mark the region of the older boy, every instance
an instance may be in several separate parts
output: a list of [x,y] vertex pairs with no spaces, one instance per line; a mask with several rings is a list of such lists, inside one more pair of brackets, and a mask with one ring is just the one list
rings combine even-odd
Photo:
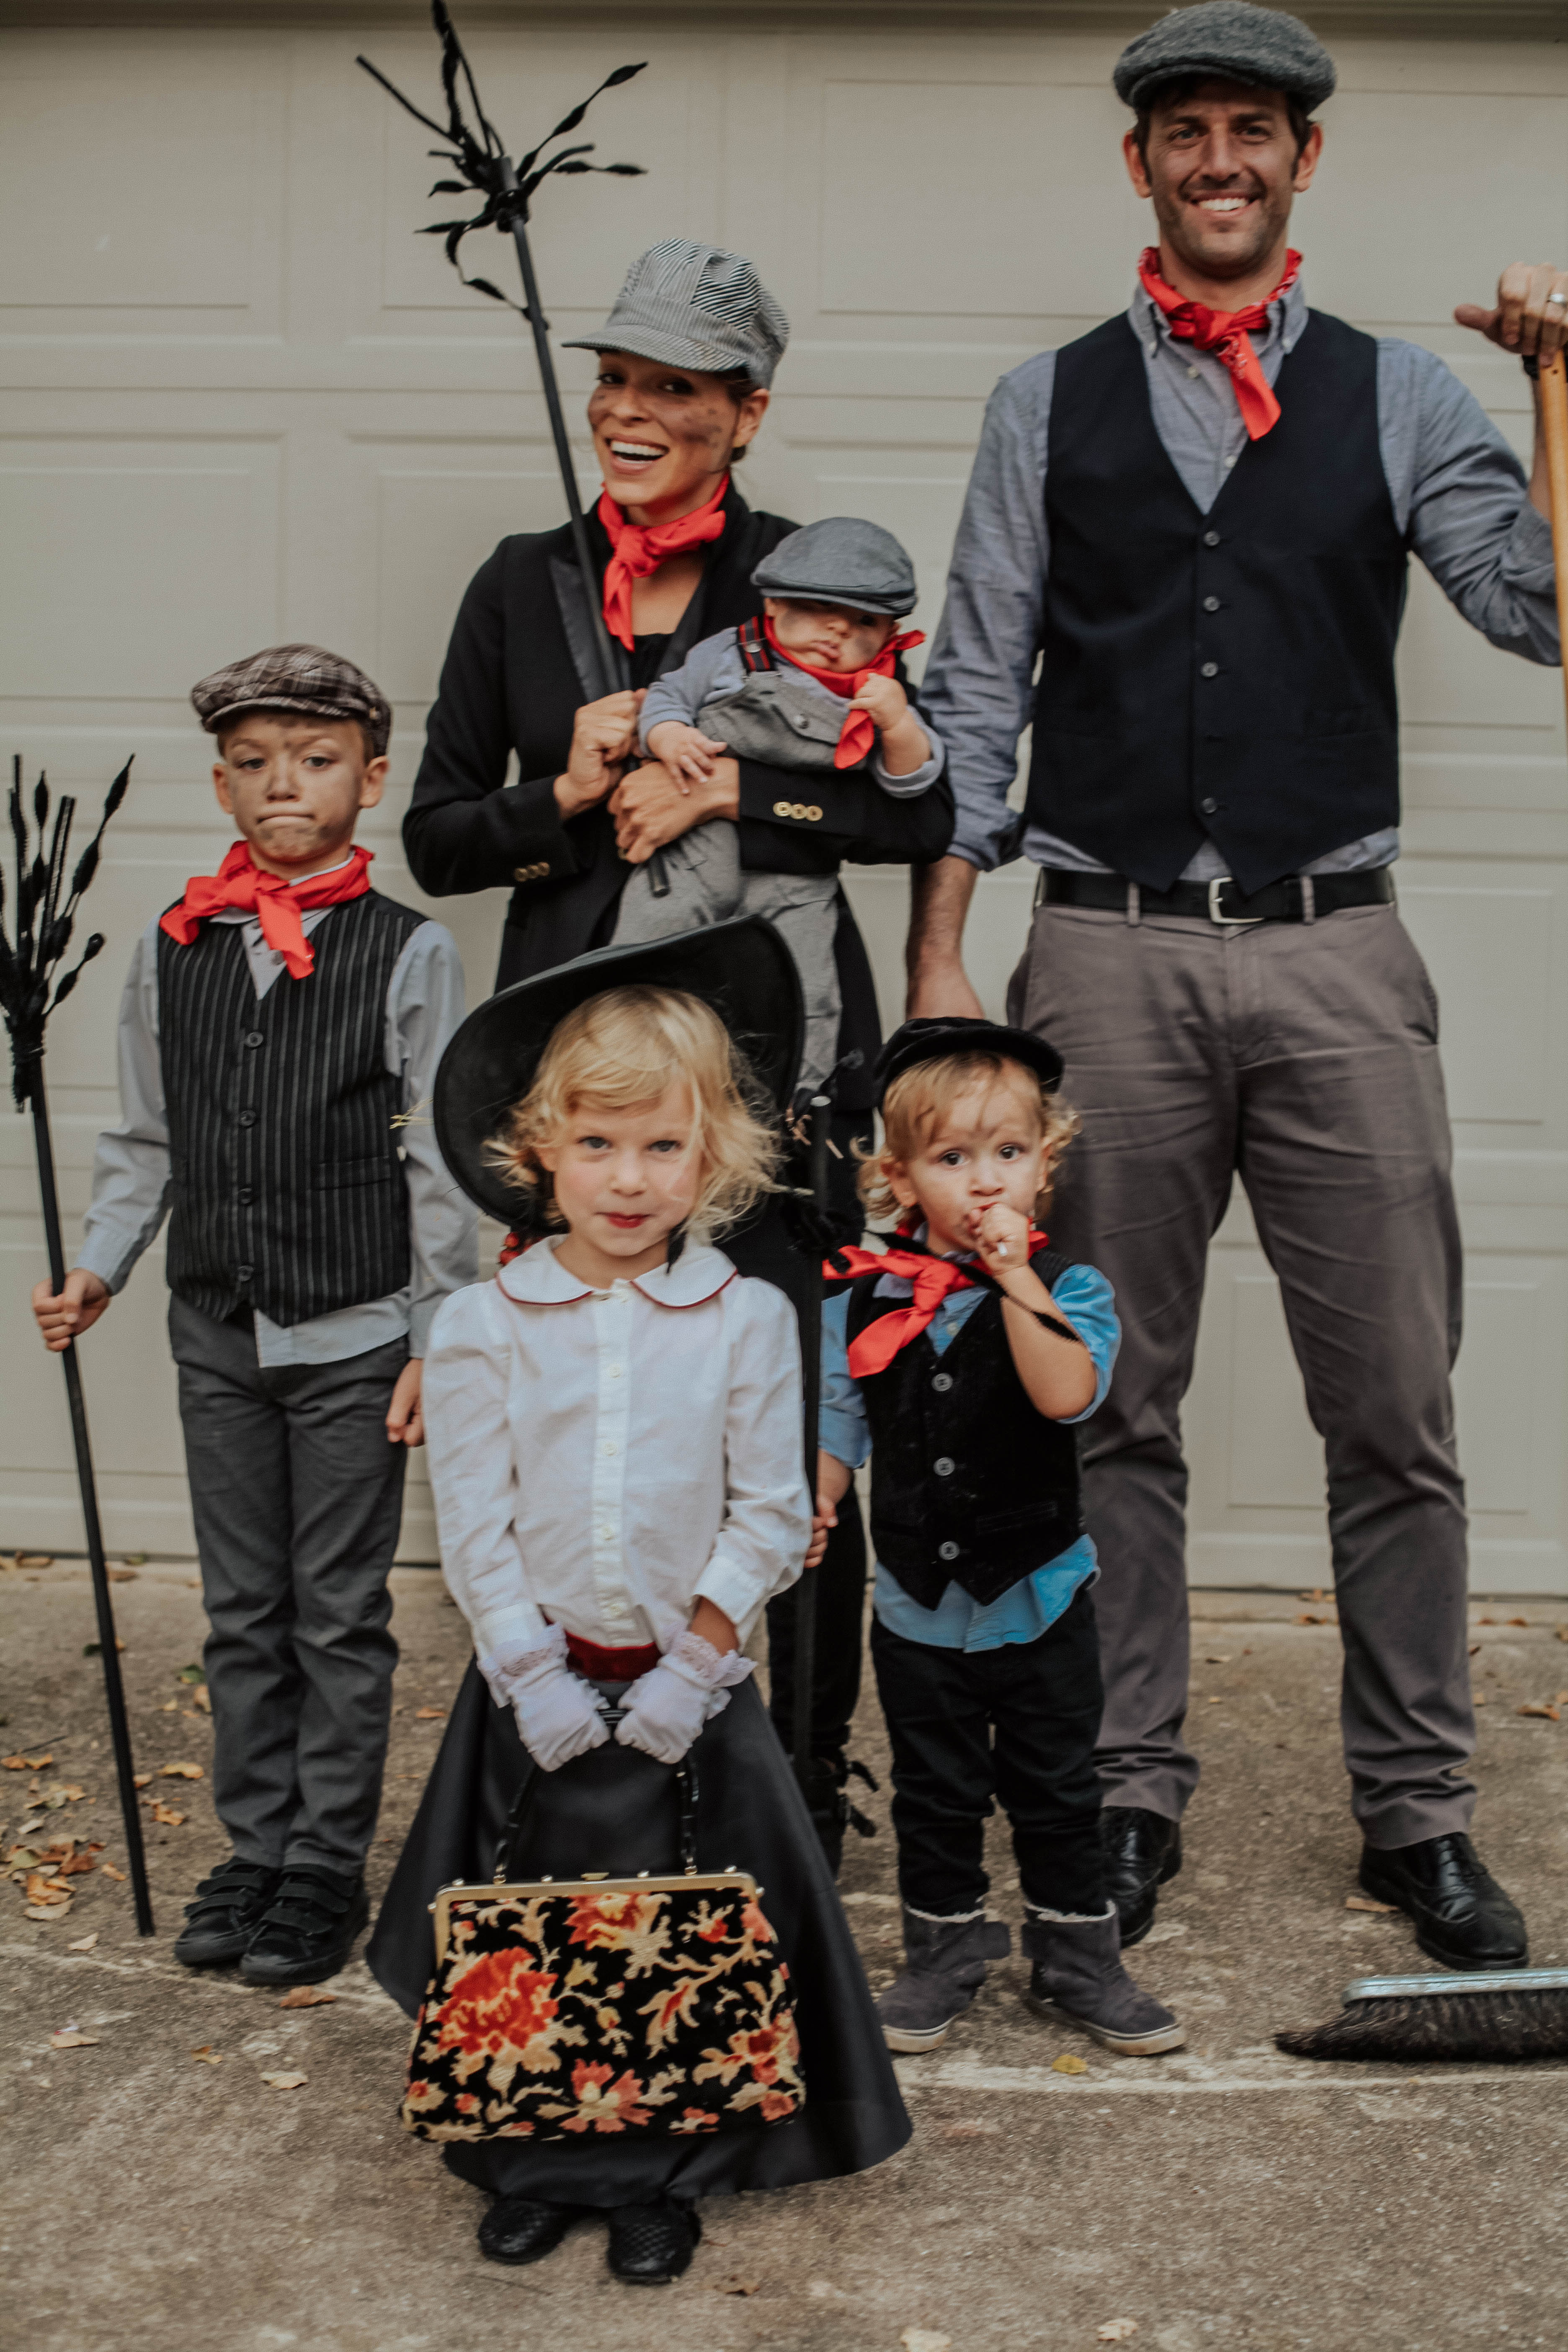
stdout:
[[205,1654],[215,1728],[214,1800],[234,1852],[198,1888],[174,1953],[190,1967],[237,1962],[249,1980],[281,1986],[318,1981],[341,1969],[369,1914],[362,1872],[378,1807],[396,1653],[386,1585],[399,1528],[406,1447],[421,1443],[420,1381],[426,1334],[443,1297],[476,1277],[475,1222],[413,1108],[428,1095],[441,1050],[464,1013],[460,962],[447,929],[370,890],[367,851],[352,846],[358,814],[383,798],[390,706],[355,666],[313,646],[288,646],[229,665],[192,689],[196,714],[218,742],[216,795],[241,835],[214,878],[195,877],[135,948],[120,1015],[121,1123],[100,1138],[84,1245],[60,1295],[39,1283],[33,1304],[47,1345],[58,1350],[100,1318],[170,1211],[170,1325],[210,1634]]
[[872,1652],[890,1744],[907,1967],[879,2003],[889,2046],[911,2053],[938,2047],[1009,1941],[1008,1928],[985,1916],[984,1823],[998,1798],[1011,1822],[1024,1901],[1030,2007],[1077,2026],[1121,2055],[1159,2054],[1185,2041],[1179,2023],[1125,1975],[1100,1853],[1094,1751],[1102,1699],[1090,1586],[1099,1570],[1082,1520],[1075,1429],[1103,1400],[1120,1337],[1110,1286],[1096,1271],[1051,1253],[1031,1219],[1077,1120],[1055,1097],[1063,1065],[1047,1041],[981,1019],[908,1022],[885,1045],[875,1076],[885,1143],[862,1177],[871,1215],[902,1214],[889,1252],[849,1251],[851,1278],[825,1310],[818,1527],[826,1526],[868,1450],[872,1465],[871,1528],[878,1559]]

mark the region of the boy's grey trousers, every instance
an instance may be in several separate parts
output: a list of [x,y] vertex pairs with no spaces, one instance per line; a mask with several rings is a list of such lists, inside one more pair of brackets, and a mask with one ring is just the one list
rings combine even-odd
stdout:
[[215,1729],[215,1807],[239,1858],[266,1866],[312,1862],[351,1874],[362,1867],[378,1814],[396,1654],[387,1582],[399,1532],[407,1448],[388,1442],[384,1418],[409,1349],[402,1339],[334,1363],[261,1370],[248,1323],[217,1321],[173,1297],[169,1317],[209,1634],[203,1653]]

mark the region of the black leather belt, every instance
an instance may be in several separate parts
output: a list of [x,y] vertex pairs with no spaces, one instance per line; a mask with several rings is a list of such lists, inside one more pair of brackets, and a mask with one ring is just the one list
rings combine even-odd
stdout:
[[1351,873],[1288,877],[1246,897],[1229,876],[1205,882],[1178,883],[1167,891],[1153,891],[1115,875],[1042,868],[1037,902],[1079,906],[1115,911],[1131,917],[1161,915],[1204,920],[1224,928],[1266,921],[1301,922],[1350,907],[1395,903],[1392,872],[1387,866]]

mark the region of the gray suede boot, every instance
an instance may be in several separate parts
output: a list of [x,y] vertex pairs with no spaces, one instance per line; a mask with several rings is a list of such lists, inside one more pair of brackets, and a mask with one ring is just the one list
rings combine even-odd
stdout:
[[1024,1953],[1034,1963],[1026,2003],[1037,2016],[1076,2027],[1120,2056],[1157,2055],[1184,2045],[1187,2036],[1172,2013],[1136,1986],[1121,1965],[1117,1912],[1111,1904],[1103,1918],[1068,1918],[1026,1910],[1022,1937]]
[[905,1907],[902,1913],[906,1964],[892,1986],[879,1997],[877,2006],[889,2049],[912,2054],[935,2049],[972,2002],[985,1977],[987,1960],[1007,1957],[1011,1932],[1005,1923],[987,1919],[983,1914],[951,1919],[931,1917]]

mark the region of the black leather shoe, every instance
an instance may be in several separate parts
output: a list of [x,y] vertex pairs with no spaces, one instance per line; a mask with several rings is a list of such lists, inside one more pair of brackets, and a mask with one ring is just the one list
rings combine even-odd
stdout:
[[1183,1866],[1180,1824],[1142,1807],[1104,1806],[1099,1817],[1107,1896],[1116,1905],[1121,1928],[1121,1948],[1126,1950],[1143,1939],[1154,1921],[1159,1886],[1174,1877]]
[[190,1968],[228,1965],[241,1959],[249,1948],[280,1881],[280,1871],[230,1857],[198,1885],[194,1900],[185,1908],[186,1926],[173,1946],[175,1958]]
[[542,2260],[555,2249],[584,2209],[542,2202],[522,2195],[498,2196],[478,2226],[478,2241],[481,2253],[491,2261],[520,2267]]
[[1475,1971],[1522,1968],[1528,1964],[1527,1929],[1520,1910],[1482,1864],[1468,1833],[1445,1833],[1396,1849],[1379,1850],[1364,1845],[1358,1877],[1364,1892],[1396,1906],[1413,1918],[1419,1948],[1431,1958],[1454,1969]]
[[315,1864],[286,1865],[274,1896],[241,1964],[241,1974],[247,1982],[282,1987],[316,1983],[339,1972],[349,1959],[353,1944],[369,1919],[369,1903],[362,1877]]
[[701,2235],[701,2223],[693,2210],[667,2198],[652,2203],[616,2208],[609,2213],[608,2263],[611,2273],[624,2283],[653,2285],[671,2283],[688,2269]]

